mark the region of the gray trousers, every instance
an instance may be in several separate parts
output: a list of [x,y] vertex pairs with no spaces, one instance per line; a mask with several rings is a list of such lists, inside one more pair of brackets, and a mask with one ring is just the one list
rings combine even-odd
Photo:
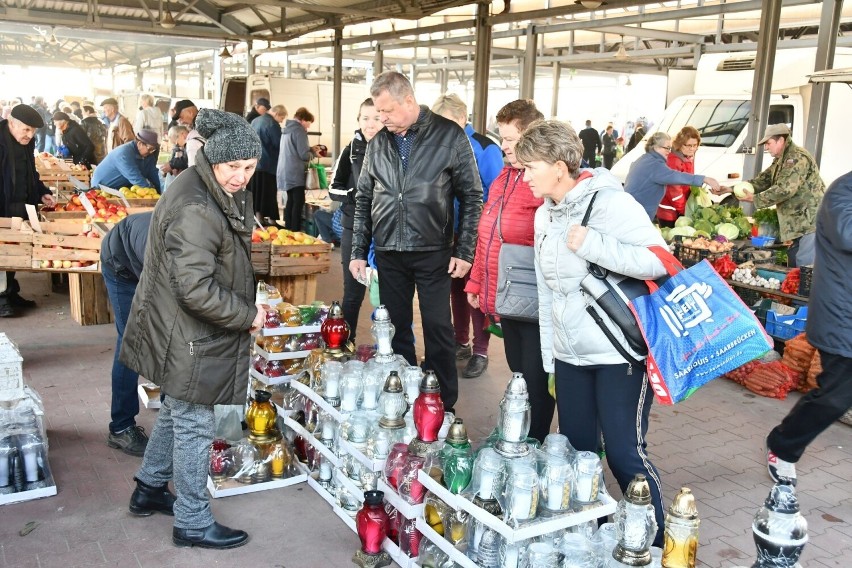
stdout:
[[174,527],[184,529],[197,529],[206,527],[214,522],[206,489],[209,449],[213,440],[214,426],[214,407],[177,400],[167,395],[164,399],[146,449],[141,467],[135,478],[148,485],[161,486],[173,479],[177,499],[174,506]]

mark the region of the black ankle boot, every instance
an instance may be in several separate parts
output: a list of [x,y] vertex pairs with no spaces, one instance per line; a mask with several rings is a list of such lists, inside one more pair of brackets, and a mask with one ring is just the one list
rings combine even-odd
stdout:
[[135,478],[134,479],[137,485],[130,499],[129,509],[132,514],[138,516],[149,516],[156,512],[160,512],[167,515],[173,515],[173,508],[176,497],[170,491],[167,484],[160,487],[156,487],[148,485]]
[[207,527],[199,529],[186,529],[173,527],[173,541],[176,546],[181,547],[191,547],[196,546],[201,548],[216,549],[224,549],[235,548],[243,545],[248,541],[249,537],[247,533],[241,530],[232,529],[215,522]]

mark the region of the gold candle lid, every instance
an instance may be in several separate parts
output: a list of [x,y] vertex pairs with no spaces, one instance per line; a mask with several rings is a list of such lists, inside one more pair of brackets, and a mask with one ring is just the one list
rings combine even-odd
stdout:
[[629,484],[624,496],[625,500],[636,505],[647,505],[651,503],[651,497],[650,488],[645,476],[642,474],[636,474],[634,478]]
[[446,439],[447,443],[454,444],[464,444],[469,442],[465,426],[462,419],[456,418],[449,428]]
[[675,497],[669,510],[669,512],[672,516],[684,519],[698,519],[698,514],[694,496],[689,488],[682,487]]
[[396,370],[391,370],[386,380],[383,390],[389,393],[399,393],[403,392],[403,387],[402,382]]

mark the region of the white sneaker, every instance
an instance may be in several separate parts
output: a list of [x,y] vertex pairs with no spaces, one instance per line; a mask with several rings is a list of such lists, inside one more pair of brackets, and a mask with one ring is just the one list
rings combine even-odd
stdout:
[[783,479],[787,480],[794,486],[796,486],[797,478],[795,463],[785,461],[781,459],[773,452],[767,448],[767,466],[769,475],[776,483]]

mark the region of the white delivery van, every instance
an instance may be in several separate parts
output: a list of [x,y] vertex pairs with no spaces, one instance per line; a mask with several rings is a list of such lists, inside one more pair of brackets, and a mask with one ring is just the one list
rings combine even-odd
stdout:
[[[290,119],[299,107],[305,107],[317,118],[310,130],[310,144],[325,144],[331,152],[334,129],[333,118],[333,83],[329,81],[321,81],[301,79],[290,79],[270,74],[254,74],[247,77],[237,77],[225,79],[220,102],[220,109],[244,115],[249,111],[258,98],[267,98],[272,105],[282,104],[286,107]],[[341,149],[348,143],[357,127],[357,117],[361,103],[369,96],[369,89],[367,85],[343,83],[341,91]]]
[[[745,154],[749,149],[743,148],[750,111],[756,51],[736,54],[705,54],[700,59],[695,77],[694,94],[675,98],[645,138],[657,131],[665,131],[673,137],[686,125],[694,126],[701,134],[701,146],[696,155],[695,172],[715,178],[724,186],[742,180]],[[816,48],[797,48],[777,51],[776,55],[767,124],[785,123],[790,127],[794,142],[803,146],[812,87],[808,79],[814,68]],[[823,179],[827,184],[849,170],[848,158],[849,110],[852,106],[852,89],[833,87],[830,91],[820,169]],[[642,142],[613,166],[612,173],[624,183],[631,164],[645,152]],[[844,67],[852,65],[852,48],[836,48],[835,66]],[[764,168],[771,162],[771,157],[764,155]]]

